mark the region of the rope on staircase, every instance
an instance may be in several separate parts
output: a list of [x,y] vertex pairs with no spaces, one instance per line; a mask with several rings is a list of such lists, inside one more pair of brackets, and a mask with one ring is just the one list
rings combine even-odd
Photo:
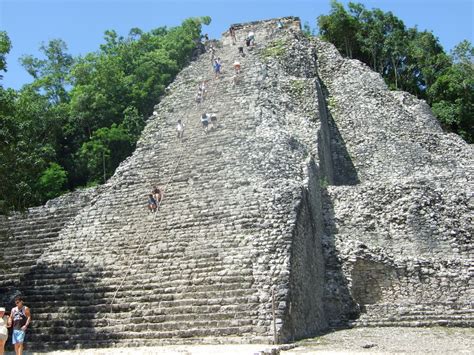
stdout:
[[[149,235],[159,212],[162,201],[164,200],[165,192],[168,186],[172,181],[186,149],[191,139],[194,135],[193,134],[187,142],[185,146],[181,151],[180,155],[170,176],[167,182],[162,190],[162,195],[160,200],[157,204],[157,210],[154,214],[152,221],[148,229],[145,234],[145,237]],[[140,238],[139,244],[134,253],[132,258],[130,258],[129,264],[127,270],[122,278],[120,285],[118,286],[110,303],[110,314],[113,310],[113,305],[117,295],[122,286],[130,272],[132,263],[134,259],[138,254],[138,253],[142,247],[144,242],[148,238]]]
[[[132,263],[134,259],[138,254],[143,245],[146,238],[150,233],[160,209],[161,204],[164,199],[166,188],[170,185],[175,176],[176,171],[189,144],[196,134],[195,131],[186,141],[186,143],[182,149],[179,157],[172,172],[169,177],[168,181],[163,188],[162,193],[161,199],[162,200],[158,201],[157,210],[154,214],[153,219],[148,229],[145,234],[145,238],[140,238],[139,244],[134,253],[132,259],[131,257],[126,271],[119,285],[115,291],[112,299],[110,303],[110,310],[109,314],[113,313],[113,305],[117,295],[119,291],[122,287],[124,283],[130,272]],[[210,95],[211,89],[209,84],[207,92],[204,102],[208,101],[210,97],[215,97]],[[185,126],[186,128],[189,118],[189,117],[185,117]],[[216,91],[215,87],[213,91]],[[210,104],[207,102],[207,106]],[[211,102],[214,100],[209,101]]]

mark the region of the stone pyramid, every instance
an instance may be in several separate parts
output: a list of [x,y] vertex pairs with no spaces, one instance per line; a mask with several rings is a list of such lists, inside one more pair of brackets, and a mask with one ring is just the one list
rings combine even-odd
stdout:
[[[383,325],[473,325],[472,191],[473,149],[456,135],[443,133],[426,104],[406,93],[389,91],[380,76],[358,61],[343,59],[331,44],[303,36],[298,18],[291,17],[235,25],[237,45],[233,44],[228,32],[215,45],[224,70],[217,79],[212,71],[210,51],[202,55],[179,74],[151,116],[133,155],[123,162],[109,181],[99,188],[74,192],[23,213],[1,218],[0,232],[9,237],[3,251],[10,268],[0,281],[4,303],[20,291],[25,297],[35,319],[27,341],[33,349],[127,346],[195,342],[283,342],[314,335],[331,327]],[[156,215],[146,210],[146,196],[155,184],[164,188],[164,199]],[[205,133],[199,117],[204,113],[214,113],[218,121]],[[196,102],[197,86],[207,80],[207,93],[202,103]],[[184,139],[177,139],[175,128],[178,118],[185,123]],[[255,32],[255,45],[247,48],[243,42],[249,31]],[[233,62],[240,61],[243,73],[234,75]],[[239,54],[238,47],[244,46],[245,57]]]

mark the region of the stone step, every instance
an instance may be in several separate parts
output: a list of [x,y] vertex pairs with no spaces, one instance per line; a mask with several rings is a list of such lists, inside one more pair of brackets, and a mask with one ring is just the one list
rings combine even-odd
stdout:
[[63,287],[59,286],[41,289],[37,287],[23,288],[25,294],[30,295],[38,294],[42,297],[50,297],[55,298],[55,294],[60,290],[62,294],[66,297],[73,295],[86,295],[93,294],[100,298],[106,298],[111,296],[117,290],[119,285],[121,285],[120,290],[125,297],[127,292],[136,293],[144,292],[155,289],[164,290],[159,294],[174,293],[178,290],[189,290],[189,292],[200,292],[201,288],[206,288],[212,291],[226,290],[228,284],[231,291],[237,285],[251,285],[253,282],[253,276],[233,276],[217,277],[211,276],[211,279],[203,278],[199,278],[187,280],[173,279],[167,280],[160,283],[159,281],[147,283],[146,285],[138,285],[132,281],[126,279],[123,283],[116,281],[107,285],[102,284],[94,285],[93,283],[89,286],[86,284],[73,284],[69,287]]
[[441,313],[435,314],[431,313],[414,315],[382,315],[369,317],[361,316],[357,321],[364,322],[369,322],[381,320],[386,321],[405,321],[409,322],[414,321],[435,321],[448,319],[453,320],[474,319],[474,314],[471,312],[460,312],[459,314],[447,313]]
[[[180,255],[175,254],[174,261],[170,264],[169,259],[146,257],[138,259],[132,263],[128,262],[130,256],[124,256],[120,258],[114,258],[113,261],[123,263],[121,267],[112,266],[106,271],[102,272],[101,267],[96,264],[95,269],[93,260],[78,267],[72,267],[68,270],[62,269],[46,268],[34,268],[35,280],[26,278],[24,282],[27,285],[31,284],[40,285],[52,280],[59,282],[71,282],[73,278],[79,281],[84,280],[95,280],[99,278],[103,279],[109,277],[119,277],[124,274],[125,270],[141,271],[140,277],[145,280],[151,280],[159,276],[173,276],[177,273],[179,274],[185,271],[198,274],[210,271],[220,272],[227,275],[239,274],[239,271],[232,268],[237,263],[250,266],[252,261],[248,259],[250,252],[247,247],[242,247],[242,254],[238,254],[235,250],[229,251],[229,254],[223,254],[207,255],[209,262],[208,264],[197,262],[193,262],[192,256],[184,254]],[[195,253],[195,260],[206,260],[206,254],[199,255]],[[84,271],[85,265],[91,264],[90,268],[88,272]],[[246,272],[242,271],[246,276],[250,271]],[[6,279],[10,274],[5,274]],[[66,264],[63,268],[67,268]]]
[[[190,314],[197,314],[204,315],[218,313],[240,314],[244,315],[247,312],[253,312],[258,303],[248,301],[255,301],[255,297],[252,296],[245,298],[248,302],[239,304],[223,304],[219,301],[215,301],[211,304],[196,300],[192,305],[175,305],[175,307],[163,307],[160,302],[143,302],[140,304],[134,301],[125,304],[115,303],[111,308],[110,303],[95,306],[93,305],[86,305],[79,310],[73,307],[74,312],[56,312],[62,307],[50,308],[46,307],[35,309],[35,320],[42,321],[48,321],[53,320],[57,321],[94,320],[101,321],[105,319],[108,322],[121,321],[126,313],[128,318],[132,317],[144,317],[173,316],[182,315],[185,317]],[[144,307],[144,309],[136,308],[138,307]]]
[[[209,270],[200,272],[190,273],[189,278],[165,277],[156,276],[148,279],[146,284],[137,284],[137,281],[131,276],[124,278],[124,274],[108,279],[100,276],[100,281],[92,279],[85,279],[90,281],[75,282],[73,278],[56,278],[52,277],[49,282],[41,283],[37,279],[24,281],[23,286],[26,292],[29,288],[34,289],[39,293],[42,287],[53,290],[60,288],[63,293],[77,291],[84,294],[84,287],[93,287],[99,290],[110,289],[115,289],[120,283],[126,289],[151,289],[161,284],[161,288],[165,288],[180,286],[188,286],[205,284],[210,285],[215,284],[240,283],[253,281],[253,271],[250,269],[243,274],[243,270],[227,270],[220,275]],[[144,276],[143,280],[147,280]]]
[[[62,229],[64,225],[64,221],[63,223],[58,223],[58,225],[54,225],[49,224],[28,226],[19,226],[15,228],[10,228],[8,232],[18,238],[24,237],[33,233],[39,237],[40,239],[49,235],[56,233]],[[30,242],[35,242],[35,239]]]
[[[145,290],[156,288],[158,284],[162,286],[158,288],[162,294],[171,293],[176,293],[181,290],[195,292],[206,290],[214,291],[224,288],[227,290],[237,289],[243,286],[247,286],[252,285],[253,278],[251,274],[246,277],[224,278],[221,282],[215,283],[206,282],[206,279],[177,279],[173,278],[163,279],[138,285],[132,280],[126,280],[119,283],[123,285],[121,289],[125,292],[129,290],[132,292],[142,292]],[[33,297],[32,301],[39,297],[44,297],[57,295],[56,288],[60,288],[64,295],[68,295],[78,293],[87,296],[97,294],[102,298],[108,296],[110,292],[115,292],[117,287],[112,284],[105,285],[103,284],[97,284],[91,289],[86,289],[87,283],[78,283],[76,284],[71,284],[71,287],[51,287],[53,286],[43,288],[34,286],[31,287],[31,296]],[[238,281],[231,282],[233,279]]]
[[474,318],[462,319],[452,319],[449,317],[442,319],[437,319],[433,320],[429,319],[411,320],[385,320],[383,319],[371,321],[362,321],[350,322],[349,325],[353,327],[427,327],[438,326],[461,327],[474,327]]
[[[159,344],[159,339],[173,339],[176,343],[178,338],[185,339],[204,337],[208,337],[236,335],[240,336],[251,335],[263,335],[266,329],[260,326],[247,325],[231,326],[224,324],[220,326],[221,327],[208,325],[206,326],[200,325],[195,328],[188,326],[184,326],[185,329],[179,329],[167,331],[145,331],[137,332],[117,331],[113,330],[109,332],[105,331],[92,331],[88,329],[89,333],[79,334],[55,334],[49,335],[33,334],[29,334],[29,341],[31,344],[31,348],[41,348],[46,349],[63,348],[67,349],[73,347],[78,343],[85,344],[89,347],[99,347],[103,344],[109,347],[111,343],[120,344],[137,342],[144,344],[141,340],[146,340],[148,345],[155,344]],[[132,340],[133,342],[127,341]]]
[[[141,239],[135,240],[135,243],[130,240],[116,240],[112,245],[117,245],[127,247],[133,249],[133,244],[137,245],[139,240],[147,241],[148,244],[158,240],[162,240],[161,236],[171,230],[175,230],[178,236],[183,235],[184,239],[181,236],[176,243],[188,243],[193,238],[184,237],[185,233],[195,231],[197,235],[195,241],[207,241],[208,244],[217,237],[211,233],[207,239],[199,238],[199,232],[202,227],[215,225],[219,230],[235,230],[242,233],[242,225],[249,226],[260,222],[259,218],[245,218],[237,219],[237,216],[223,214],[222,221],[228,220],[228,224],[225,228],[211,220],[221,215],[217,212],[204,212],[199,216],[195,216],[195,220],[192,223],[188,222],[181,222],[177,219],[175,223],[162,224],[149,234],[145,230]],[[28,254],[35,255],[42,253],[54,243],[57,241],[57,237],[32,245],[27,251]],[[18,255],[12,252],[16,249],[12,246],[3,249],[10,252],[9,260],[14,260],[25,263],[31,264],[31,260],[25,258],[25,255]],[[80,240],[70,241],[78,246],[83,245],[88,246],[94,239]],[[99,255],[103,255],[103,247],[99,245],[91,248],[89,251],[95,252]],[[228,246],[232,246],[236,242],[231,239],[221,240],[221,244],[223,243]],[[125,232],[112,233],[115,237],[126,235]],[[128,250],[120,250],[120,253],[124,253]],[[240,235],[235,235],[236,239]],[[201,246],[205,247],[206,243]]]
[[365,310],[361,315],[364,316],[369,317],[373,315],[378,316],[381,314],[388,314],[398,316],[408,316],[427,315],[431,314],[436,315],[440,313],[450,313],[455,314],[459,312],[465,312],[474,313],[474,307],[469,303],[456,303],[458,304],[439,302],[432,302],[424,304],[397,304],[387,305],[383,304],[377,305],[364,305]]
[[[167,345],[214,344],[270,344],[273,338],[270,336],[255,335],[255,333],[250,333],[239,335],[218,336],[218,332],[208,336],[196,336],[180,337],[175,334],[169,333],[173,337],[168,337],[144,339],[126,338],[128,339],[105,339],[90,341],[73,342],[69,341],[59,342],[41,342],[35,343],[30,347],[36,350],[73,349],[80,351],[79,349],[95,348],[126,347],[159,346]],[[29,343],[25,343],[25,348],[28,349]]]
[[23,220],[13,221],[9,221],[9,226],[8,230],[12,233],[33,232],[35,233],[47,230],[56,230],[61,228],[66,222],[76,214],[68,214],[59,217],[55,217],[44,219],[35,218],[28,222],[26,222]]
[[53,322],[55,328],[67,329],[71,332],[77,333],[84,332],[90,332],[91,328],[95,328],[99,327],[104,330],[124,327],[123,318],[128,319],[124,330],[132,331],[151,330],[172,330],[178,324],[182,324],[187,323],[191,325],[195,322],[226,322],[230,325],[238,325],[235,323],[241,323],[252,324],[252,319],[258,311],[243,309],[238,312],[218,309],[212,313],[188,313],[174,314],[170,313],[163,315],[136,317],[128,317],[124,314],[122,319],[118,318],[110,319],[105,314],[103,318],[86,320],[82,319],[55,319],[51,317],[49,320],[35,320],[34,327],[36,333],[49,333],[47,330]]
[[[243,289],[228,289],[224,287],[212,290],[212,285],[209,291],[186,291],[171,293],[172,292],[160,293],[158,292],[151,295],[144,295],[142,291],[136,291],[124,290],[114,299],[114,304],[122,304],[128,302],[158,303],[162,306],[166,306],[169,304],[175,305],[176,303],[183,304],[201,304],[201,302],[195,300],[204,299],[218,299],[231,298],[248,299],[253,297],[254,292],[251,288]],[[52,307],[55,308],[60,308],[72,305],[87,308],[92,307],[96,307],[98,311],[106,304],[111,302],[115,293],[101,294],[96,298],[94,293],[90,293],[85,297],[80,294],[65,294],[62,299],[55,301],[50,295],[42,295],[40,300],[29,297],[28,302],[31,308],[35,308],[35,313],[41,313],[50,311]],[[47,301],[47,306],[43,305]]]

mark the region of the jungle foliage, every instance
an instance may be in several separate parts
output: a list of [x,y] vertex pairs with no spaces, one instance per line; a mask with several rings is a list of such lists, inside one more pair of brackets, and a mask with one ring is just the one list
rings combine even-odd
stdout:
[[330,14],[319,16],[317,20],[320,36],[335,45],[342,55],[362,61],[381,74],[391,89],[408,91],[421,99],[425,99],[444,128],[460,135],[469,143],[474,143],[474,49],[471,43],[466,40],[459,43],[448,56],[432,32],[420,31],[416,28],[407,28],[403,22],[390,12],[384,12],[379,9],[368,10],[360,3],[349,3],[346,9],[342,3],[332,0]]
[[[160,27],[147,32],[134,27],[125,38],[111,30],[105,31],[104,42],[97,51],[78,57],[71,56],[64,41],[55,39],[41,45],[40,50],[42,57],[24,56],[19,61],[33,78],[31,83],[23,86],[20,90],[6,89],[0,84],[0,213],[40,204],[69,190],[101,183],[113,174],[119,163],[132,153],[145,123],[167,86],[194,55],[201,37],[201,26],[212,20],[208,17],[186,19],[180,26],[172,28]],[[7,70],[6,56],[12,45],[6,32],[0,32],[0,73]]]

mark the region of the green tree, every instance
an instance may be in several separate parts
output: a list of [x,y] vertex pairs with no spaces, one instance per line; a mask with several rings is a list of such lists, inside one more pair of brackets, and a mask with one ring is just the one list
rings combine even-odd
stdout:
[[125,130],[132,139],[134,144],[137,141],[145,125],[145,121],[138,111],[135,107],[127,107],[124,112],[124,120],[120,126]]
[[405,27],[401,21],[388,35],[385,41],[385,46],[383,50],[383,56],[385,59],[385,67],[383,75],[384,75],[390,87],[396,89],[400,89],[399,77],[404,68],[406,56],[405,57],[406,49],[406,32]]
[[44,90],[46,97],[56,104],[63,102],[67,102],[69,98],[68,92],[66,87],[67,83],[67,78],[74,61],[71,55],[67,53],[67,45],[62,39],[54,39],[45,44],[40,45],[40,50],[47,59],[38,59],[30,55],[26,55],[20,58],[20,61],[29,74],[35,79],[33,87]]
[[[7,67],[6,56],[9,52],[11,48],[11,42],[9,38],[7,33],[4,31],[0,31],[0,71],[7,71]],[[2,77],[4,76],[0,75],[0,79],[4,78]]]
[[444,51],[437,38],[432,33],[427,31],[419,32],[415,29],[410,29],[408,34],[409,42],[406,61],[405,79],[403,88],[422,98],[427,98],[426,91],[435,81],[438,76],[442,74],[444,70],[450,66],[451,62],[448,56]]
[[[112,30],[106,31],[105,40],[98,51],[76,59],[68,54],[66,44],[59,38],[41,46],[42,57],[24,56],[22,60],[23,67],[33,76],[33,81],[18,91],[0,89],[0,140],[8,144],[0,144],[0,210],[20,209],[41,203],[69,189],[102,181],[111,176],[121,161],[131,154],[145,124],[145,117],[149,116],[165,89],[183,67],[196,55],[201,34],[201,26],[210,23],[209,17],[187,19],[179,26],[172,28],[161,27],[147,32],[133,27],[124,38]],[[0,70],[6,70],[5,56],[11,45],[5,32],[0,32]]]
[[[353,4],[348,4],[354,8],[358,9],[357,13],[361,12],[357,17],[360,22],[359,30],[357,34],[358,42],[360,45],[360,51],[362,55],[362,60],[369,64],[374,70],[387,77],[392,73],[390,69],[399,68],[397,64],[403,54],[403,43],[405,27],[402,21],[397,18],[390,12],[386,13],[378,9],[369,11],[362,7],[357,7]],[[394,78],[397,79],[397,74]]]
[[37,188],[38,180],[48,164],[56,159],[56,140],[61,128],[55,121],[50,119],[49,108],[51,104],[47,98],[41,95],[30,86],[26,86],[18,92],[10,92],[9,104],[10,108],[7,113],[2,115],[1,120],[2,126],[0,130],[2,138],[7,144],[3,145],[0,153],[1,159],[1,176],[7,181],[2,181],[1,185],[6,188],[5,193],[1,195],[6,197],[5,209],[22,209],[45,201],[47,197],[43,195]]
[[331,10],[329,15],[322,15],[318,17],[317,21],[321,37],[332,43],[343,53],[349,58],[353,58],[358,50],[359,46],[357,38],[357,33],[359,29],[359,22],[347,12],[343,5],[335,0],[331,0]]
[[473,47],[469,41],[462,41],[453,50],[451,56],[453,63],[442,75],[438,76],[433,85],[429,88],[428,93],[431,102],[433,103],[432,108],[434,113],[447,130],[459,133],[467,142],[474,143],[474,62],[473,64],[474,51]]
[[90,140],[84,143],[79,151],[79,157],[87,167],[89,174],[89,181],[97,183],[101,182],[105,182],[107,178],[111,176],[117,167],[132,151],[133,139],[123,127],[112,124],[111,128],[100,128],[94,133]]
[[38,182],[38,191],[44,199],[50,199],[58,196],[65,191],[64,187],[67,180],[67,173],[59,164],[55,163],[50,163],[49,167],[42,172]]

